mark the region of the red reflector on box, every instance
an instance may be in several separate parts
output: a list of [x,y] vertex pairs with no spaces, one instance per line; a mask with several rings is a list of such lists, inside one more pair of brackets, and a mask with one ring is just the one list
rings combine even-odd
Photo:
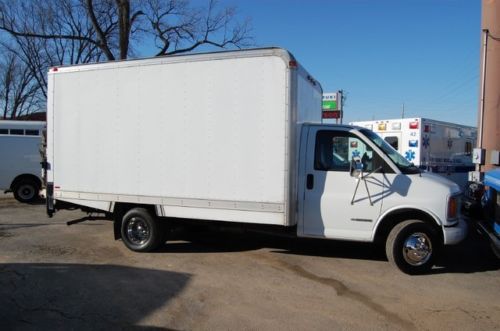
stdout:
[[409,123],[409,128],[412,129],[418,129],[419,125],[418,121],[414,121]]

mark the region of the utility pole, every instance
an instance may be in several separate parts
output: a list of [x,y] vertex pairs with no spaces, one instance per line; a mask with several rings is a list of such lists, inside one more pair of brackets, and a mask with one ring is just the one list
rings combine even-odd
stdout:
[[405,105],[403,102],[402,107],[402,113],[401,118],[404,119],[405,117]]
[[344,106],[346,99],[346,97],[343,89],[342,89],[338,91],[338,92],[340,96],[340,106],[339,108],[341,112],[340,124],[343,124],[343,118]]
[[[486,28],[482,32],[482,46],[481,50],[482,54],[481,61],[481,72],[480,93],[478,119],[478,129],[477,146],[482,149],[483,148],[484,126],[485,95],[486,77],[487,50],[489,32]],[[476,164],[476,171],[481,171],[481,164]]]

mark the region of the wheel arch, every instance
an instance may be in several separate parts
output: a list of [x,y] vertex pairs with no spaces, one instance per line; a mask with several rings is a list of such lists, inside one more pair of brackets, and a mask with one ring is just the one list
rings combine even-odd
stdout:
[[442,229],[438,219],[428,211],[423,210],[413,207],[405,207],[391,210],[382,215],[378,221],[374,233],[374,241],[380,243],[384,243],[392,228],[393,228],[398,224],[406,220],[420,220],[430,225],[434,230],[440,241],[443,242],[444,238]]
[[29,173],[24,173],[26,174],[21,174],[15,177],[11,183],[10,188],[12,190],[14,190],[15,186],[21,181],[26,180],[32,180],[36,183],[40,189],[42,185],[42,183],[41,179],[37,176],[33,174]]

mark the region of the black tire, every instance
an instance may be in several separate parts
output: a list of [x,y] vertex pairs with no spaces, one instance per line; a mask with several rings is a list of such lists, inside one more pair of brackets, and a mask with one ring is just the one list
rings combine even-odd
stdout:
[[403,272],[411,275],[427,273],[433,266],[437,252],[439,251],[440,243],[437,235],[433,228],[428,224],[419,220],[407,220],[396,225],[390,232],[386,242],[386,254],[389,261]]
[[130,210],[123,216],[121,226],[121,237],[126,247],[135,252],[148,252],[153,251],[163,244],[165,236],[163,228],[156,217],[152,216],[148,210],[144,208],[134,208]]
[[27,179],[22,179],[18,181],[14,184],[12,189],[15,199],[23,203],[28,203],[33,202],[39,198],[39,194],[40,186],[36,181],[32,179],[26,178]]

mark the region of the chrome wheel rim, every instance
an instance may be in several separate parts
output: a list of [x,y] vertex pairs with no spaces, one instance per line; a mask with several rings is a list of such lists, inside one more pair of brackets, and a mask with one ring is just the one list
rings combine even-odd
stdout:
[[404,243],[403,250],[403,256],[406,262],[413,266],[420,266],[428,262],[432,254],[432,244],[430,238],[424,233],[414,233],[407,238]]
[[137,245],[141,245],[147,242],[150,236],[150,229],[147,223],[142,218],[136,217],[132,217],[127,225],[127,237],[133,244]]

